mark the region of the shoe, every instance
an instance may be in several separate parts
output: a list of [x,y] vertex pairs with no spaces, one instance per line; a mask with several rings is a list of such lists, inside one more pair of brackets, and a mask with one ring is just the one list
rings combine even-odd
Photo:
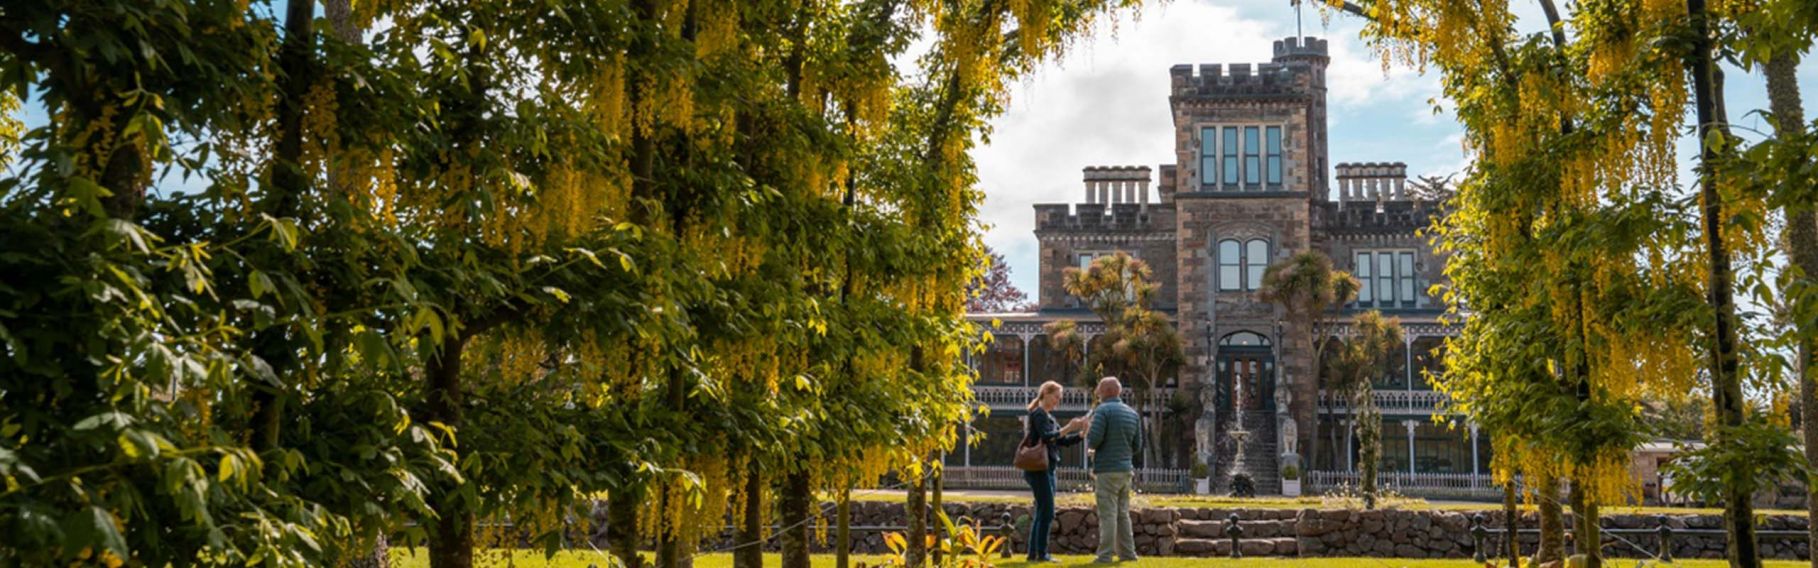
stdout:
[[1117,560],[1120,562],[1134,562],[1138,560],[1138,558],[1133,556],[1131,557],[1121,557]]
[[1098,557],[1093,560],[1093,563],[1098,564],[1109,564],[1113,563],[1112,559],[1105,557]]
[[1051,556],[1043,557],[1039,562],[1052,563],[1063,563],[1060,559],[1055,558]]

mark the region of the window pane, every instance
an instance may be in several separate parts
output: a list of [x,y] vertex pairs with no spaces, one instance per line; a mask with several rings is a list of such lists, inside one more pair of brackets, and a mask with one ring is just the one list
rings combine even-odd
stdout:
[[1402,252],[1398,254],[1399,264],[1398,278],[1400,279],[1400,301],[1411,308],[1416,298],[1415,289],[1415,278],[1412,252]]
[[1219,242],[1217,254],[1217,262],[1219,266],[1219,289],[1224,290],[1237,290],[1241,285],[1241,247],[1237,240],[1226,239]]
[[1230,239],[1219,241],[1218,258],[1217,260],[1220,265],[1238,265],[1241,261],[1241,251],[1238,241]]
[[1238,158],[1238,129],[1234,127],[1224,127],[1223,132],[1222,146],[1223,162],[1223,183],[1228,186],[1235,186],[1239,181]]
[[1256,290],[1261,288],[1262,279],[1268,260],[1268,241],[1260,239],[1255,239],[1246,243],[1247,290]]
[[1200,129],[1200,139],[1201,143],[1200,154],[1200,172],[1202,185],[1215,185],[1217,181],[1216,155],[1217,129],[1213,127],[1205,127]]
[[1094,258],[1094,255],[1090,253],[1082,253],[1078,255],[1078,265],[1081,270],[1085,270],[1089,268]]
[[1245,166],[1244,176],[1246,185],[1254,185],[1260,183],[1262,174],[1260,156],[1261,147],[1259,126],[1244,127],[1244,137],[1245,143],[1243,152],[1245,157],[1244,168]]
[[1395,294],[1393,278],[1393,255],[1388,253],[1378,253],[1376,257],[1376,263],[1375,270],[1377,277],[1379,301],[1382,305],[1392,305],[1395,300]]
[[1371,284],[1372,280],[1370,273],[1372,266],[1370,252],[1357,252],[1354,258],[1354,276],[1358,278],[1360,285],[1357,300],[1358,304],[1368,304],[1373,301]]
[[1221,290],[1240,290],[1240,267],[1236,265],[1221,265],[1220,270],[1219,285]]
[[1281,127],[1266,127],[1266,140],[1267,184],[1278,185],[1282,183],[1282,168]]

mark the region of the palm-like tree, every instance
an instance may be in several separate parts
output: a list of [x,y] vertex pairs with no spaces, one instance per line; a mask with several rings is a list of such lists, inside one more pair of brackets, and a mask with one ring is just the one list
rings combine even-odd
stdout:
[[[1352,302],[1356,297],[1361,283],[1348,272],[1335,269],[1331,260],[1320,252],[1308,250],[1298,253],[1265,269],[1259,296],[1262,300],[1282,306],[1290,323],[1300,330],[1306,330],[1311,343],[1316,384],[1324,384],[1322,374],[1325,352],[1337,320],[1334,309]],[[1317,424],[1311,424],[1314,434],[1309,439],[1308,456],[1318,455]],[[1334,448],[1337,444],[1335,428],[1332,433]]]

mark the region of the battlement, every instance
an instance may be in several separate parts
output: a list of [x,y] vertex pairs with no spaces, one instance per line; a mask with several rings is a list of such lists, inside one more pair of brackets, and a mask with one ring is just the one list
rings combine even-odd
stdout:
[[1338,185],[1340,202],[1363,201],[1397,201],[1409,199],[1406,189],[1406,164],[1401,162],[1387,163],[1368,162],[1370,163],[1341,163],[1334,166]]
[[1426,203],[1415,201],[1383,201],[1372,203],[1361,203],[1325,202],[1319,203],[1326,230],[1332,235],[1357,234],[1410,234],[1429,225],[1433,216],[1439,213],[1438,208]]
[[1278,62],[1292,58],[1319,58],[1322,62],[1329,59],[1327,40],[1309,36],[1304,38],[1292,37],[1274,41],[1273,46],[1274,60]]
[[1309,65],[1292,63],[1263,63],[1259,64],[1238,63],[1229,65],[1213,64],[1197,65],[1197,75],[1193,65],[1177,65],[1171,68],[1172,96],[1182,98],[1289,97],[1301,96],[1308,93],[1308,85],[1314,72]]
[[1329,60],[1326,40],[1306,36],[1275,41],[1273,62],[1265,63],[1251,63],[1176,65],[1171,68],[1171,94],[1177,98],[1282,98],[1312,95],[1317,87],[1323,86],[1323,70]]
[[1163,226],[1155,221],[1143,205],[1136,203],[1082,203],[1077,205],[1059,204],[1036,204],[1036,232],[1140,232],[1171,231],[1173,226]]

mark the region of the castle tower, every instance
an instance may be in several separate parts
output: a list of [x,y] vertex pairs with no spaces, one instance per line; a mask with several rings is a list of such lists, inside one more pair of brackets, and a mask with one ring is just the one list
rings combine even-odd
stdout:
[[[1206,422],[1195,425],[1199,457],[1212,463],[1216,487],[1226,483],[1237,451],[1255,476],[1259,494],[1277,492],[1279,455],[1298,450],[1313,433],[1318,392],[1309,333],[1286,322],[1280,307],[1258,299],[1262,273],[1270,265],[1312,247],[1312,208],[1330,197],[1327,178],[1326,68],[1329,62],[1326,40],[1296,37],[1276,41],[1270,62],[1182,65],[1171,67],[1171,104],[1177,153],[1172,184],[1179,279],[1177,320],[1181,335],[1190,338],[1182,381],[1209,390]],[[1253,435],[1243,449],[1232,448],[1225,436],[1239,421]]]

